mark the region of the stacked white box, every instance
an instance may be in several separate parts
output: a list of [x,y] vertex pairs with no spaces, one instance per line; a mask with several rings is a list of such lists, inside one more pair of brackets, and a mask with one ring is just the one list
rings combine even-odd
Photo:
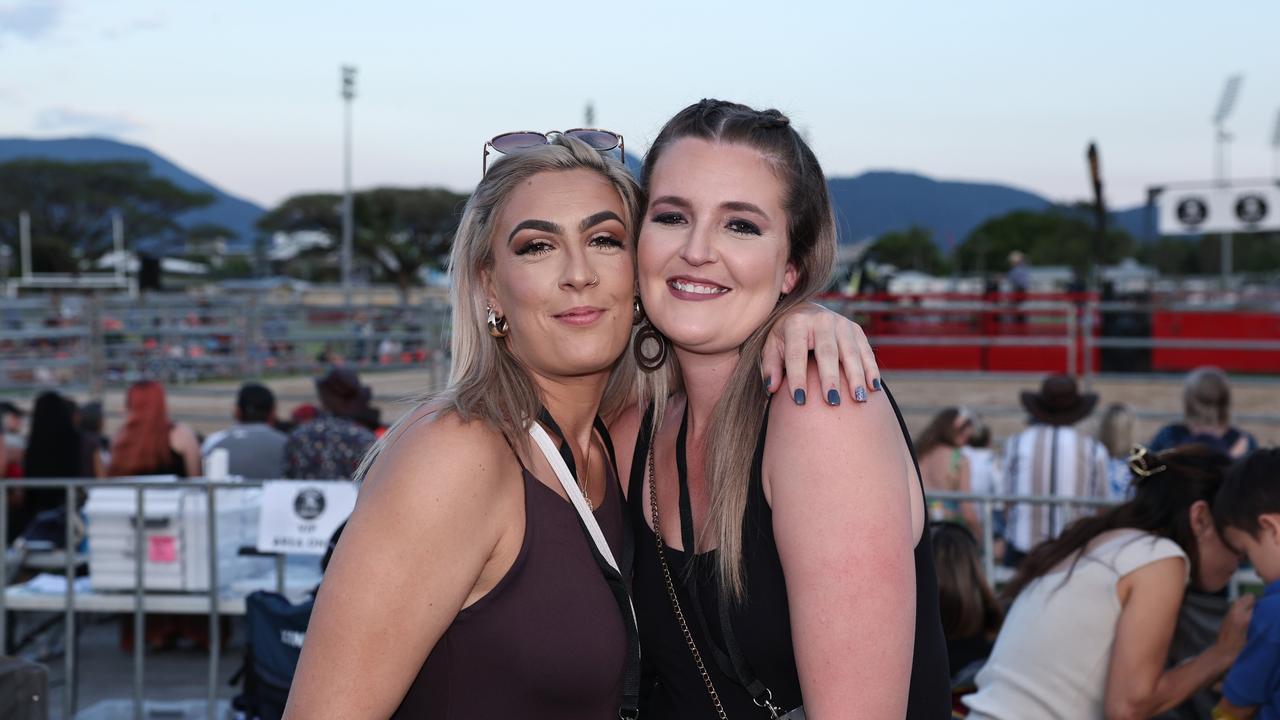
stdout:
[[[204,489],[150,487],[145,490],[144,590],[201,592],[209,589],[208,529],[207,495]],[[135,538],[136,490],[124,487],[97,487],[89,489],[85,511],[88,527],[90,582],[95,590],[133,590],[135,586]],[[256,537],[260,488],[228,488],[216,490],[218,583],[223,588],[242,578],[268,572],[272,566],[270,559],[238,556],[240,547],[255,545]]]

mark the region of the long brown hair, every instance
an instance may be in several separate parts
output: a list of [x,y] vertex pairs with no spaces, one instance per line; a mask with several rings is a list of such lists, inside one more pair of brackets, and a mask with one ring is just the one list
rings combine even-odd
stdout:
[[1080,558],[1079,552],[1100,534],[1111,530],[1131,528],[1173,540],[1188,555],[1193,583],[1199,581],[1198,550],[1191,522],[1191,508],[1197,501],[1205,501],[1211,508],[1230,461],[1226,456],[1209,446],[1189,445],[1156,454],[1146,454],[1139,467],[1143,472],[1133,473],[1133,485],[1136,489],[1133,499],[1099,514],[1074,521],[1058,538],[1043,542],[1031,551],[1012,580],[1001,592],[1005,599],[1012,600],[1033,581],[1045,575],[1060,563],[1075,555],[1064,581],[1069,578]]
[[918,456],[922,457],[935,447],[942,445],[954,447],[959,447],[958,437],[961,430],[972,422],[967,416],[963,415],[960,409],[955,407],[948,407],[938,413],[913,441]]
[[[773,109],[758,111],[738,103],[706,99],[683,109],[664,125],[647,153],[641,172],[641,186],[649,192],[654,168],[670,145],[683,138],[697,138],[712,142],[736,144],[752,148],[761,154],[783,185],[783,206],[787,216],[788,260],[797,270],[797,283],[739,350],[740,357],[752,358],[750,362],[739,362],[713,413],[705,455],[710,502],[707,525],[699,531],[713,534],[718,542],[718,571],[721,586],[730,598],[741,598],[744,582],[742,563],[742,535],[753,450],[768,401],[753,358],[759,358],[767,335],[777,319],[826,288],[835,269],[836,229],[825,178],[815,155],[781,112]],[[656,404],[655,427],[661,422],[665,394],[654,393],[650,384],[650,397]],[[668,358],[669,373],[674,372],[675,364]]]
[[972,533],[962,525],[948,520],[931,524],[931,539],[938,582],[941,619],[946,637],[950,639],[970,638],[979,635],[990,637],[998,631],[1003,619],[1002,611],[983,571],[981,556],[977,542]]
[[160,383],[153,381],[140,381],[130,386],[126,394],[126,422],[114,437],[108,474],[112,476],[127,476],[153,473],[170,465],[172,454],[170,439],[171,423],[167,412],[165,391]]

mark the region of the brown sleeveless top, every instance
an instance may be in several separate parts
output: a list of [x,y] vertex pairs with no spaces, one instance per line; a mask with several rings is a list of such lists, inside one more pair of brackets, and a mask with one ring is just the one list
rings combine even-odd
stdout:
[[[510,570],[487,595],[460,612],[436,644],[393,717],[397,719],[470,720],[489,718],[543,718],[561,720],[598,720],[617,716],[626,652],[626,634],[616,601],[594,558],[574,507],[526,470],[522,471],[525,497],[525,529],[522,547]],[[607,472],[605,498],[594,514],[615,556],[622,551],[623,523],[619,484],[611,469]]]

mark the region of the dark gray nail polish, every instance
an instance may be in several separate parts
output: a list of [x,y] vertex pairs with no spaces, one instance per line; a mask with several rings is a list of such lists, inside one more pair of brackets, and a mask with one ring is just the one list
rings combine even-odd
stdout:
[[830,389],[827,394],[827,401],[829,405],[836,406],[840,405],[841,399],[839,392],[835,389]]
[[855,389],[854,393],[854,397],[856,401],[861,403],[866,402],[868,398],[867,393],[864,387],[860,386]]
[[793,398],[796,405],[804,405],[806,400],[806,393],[804,389],[796,389],[793,394]]
[[873,378],[872,383],[872,388],[877,391],[881,390],[881,381],[879,377]]

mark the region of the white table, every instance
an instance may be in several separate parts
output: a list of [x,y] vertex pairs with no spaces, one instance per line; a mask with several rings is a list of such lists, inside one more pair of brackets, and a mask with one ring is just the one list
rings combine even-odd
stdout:
[[[207,615],[210,610],[210,598],[207,593],[151,592],[143,595],[143,611],[149,613]],[[64,612],[67,606],[65,591],[50,592],[36,591],[24,583],[6,587],[4,594],[5,609],[13,611]],[[135,595],[131,592],[105,592],[77,589],[74,598],[74,611],[79,612],[130,613],[134,611]],[[264,576],[234,583],[232,587],[219,594],[218,611],[220,615],[245,615],[245,596],[256,590],[274,591],[277,586],[275,576]],[[318,576],[310,578],[287,577],[286,596],[295,603],[305,598],[318,582]]]

